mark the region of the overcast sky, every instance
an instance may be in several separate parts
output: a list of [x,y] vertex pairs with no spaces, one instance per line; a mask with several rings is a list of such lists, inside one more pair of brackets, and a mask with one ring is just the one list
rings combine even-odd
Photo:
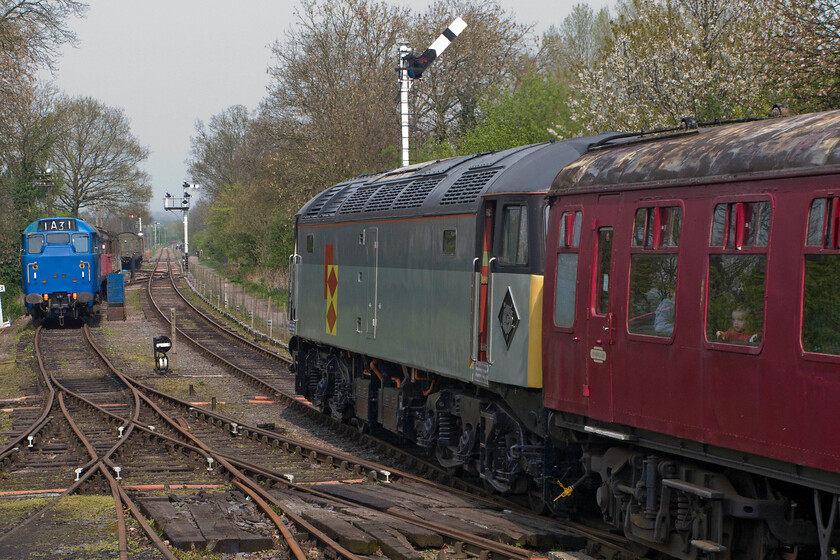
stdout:
[[[91,96],[110,106],[122,107],[130,120],[132,131],[152,152],[144,168],[151,176],[154,192],[150,209],[161,218],[164,192],[180,191],[180,185],[186,179],[190,142],[197,118],[206,123],[212,116],[237,103],[254,110],[266,95],[269,79],[266,69],[273,64],[270,46],[284,35],[293,23],[297,0],[241,0],[237,2],[213,0],[88,0],[89,8],[85,19],[72,20],[69,24],[78,36],[78,47],[64,47],[53,81],[59,89],[73,96]],[[532,24],[539,35],[552,25],[559,26],[577,0],[501,0],[500,4],[521,23]],[[397,0],[387,0],[396,5],[410,6],[417,12],[425,11],[426,2],[409,3]],[[588,0],[593,9],[614,5],[614,0]],[[429,45],[413,45],[416,51],[425,49]]]

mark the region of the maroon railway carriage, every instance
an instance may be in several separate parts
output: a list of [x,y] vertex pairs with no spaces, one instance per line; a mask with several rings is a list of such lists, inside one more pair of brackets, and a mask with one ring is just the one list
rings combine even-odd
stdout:
[[606,520],[639,541],[679,557],[773,557],[816,549],[827,555],[831,531],[817,531],[837,508],[840,480],[840,111],[692,130],[649,141],[619,141],[596,148],[560,172],[551,188],[545,271],[543,350],[545,400],[553,439],[582,442],[584,461],[601,478],[596,500]]

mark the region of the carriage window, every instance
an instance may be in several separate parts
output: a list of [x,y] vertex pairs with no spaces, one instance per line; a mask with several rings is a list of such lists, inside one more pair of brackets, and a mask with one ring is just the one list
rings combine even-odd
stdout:
[[85,253],[89,252],[89,236],[85,234],[72,234],[72,243],[74,252],[79,253]]
[[720,204],[715,207],[711,241],[711,246],[739,249],[743,247],[766,247],[768,243],[771,207],[769,202],[764,201],[760,202],[743,202]]
[[676,206],[665,207],[641,208],[637,210],[634,225],[631,254],[630,288],[630,300],[628,312],[628,332],[633,333],[668,338],[673,334],[675,314],[675,299],[678,258],[676,251],[679,245],[682,216],[682,209]]
[[65,245],[70,243],[70,233],[48,233],[46,236],[46,244],[63,244]]
[[39,254],[42,252],[44,245],[44,239],[43,235],[28,235],[27,238],[27,253],[32,254]]
[[838,221],[840,221],[840,198],[824,198],[814,200],[811,206],[809,217],[807,239],[806,244],[809,246],[816,246],[831,249],[837,248],[840,243],[838,239]]
[[442,249],[444,255],[455,255],[456,251],[456,230],[444,230],[443,235],[443,244]]
[[804,351],[832,355],[840,355],[840,298],[835,287],[840,279],[840,239],[838,239],[838,220],[840,220],[840,198],[823,198],[814,200],[810,211],[806,246],[801,342]]
[[598,230],[598,273],[596,279],[596,303],[595,310],[596,314],[603,315],[607,314],[609,310],[609,301],[610,279],[613,233],[613,229],[609,227],[605,227]]
[[834,287],[840,282],[840,254],[805,254],[805,278],[802,331],[801,336],[804,351],[826,354],[840,355],[840,297]]
[[519,265],[528,263],[528,229],[527,206],[522,205],[506,206],[503,212],[503,221],[502,244],[499,260],[500,264]]
[[578,253],[559,253],[557,255],[555,287],[554,321],[556,326],[565,327],[572,327],[574,323],[576,294],[576,283],[578,263]]
[[558,247],[579,248],[581,230],[582,214],[579,210],[575,212],[564,212],[561,217],[559,240]]
[[677,247],[679,243],[682,218],[682,209],[678,207],[656,207],[652,208],[641,208],[637,210],[634,225],[634,233],[632,243],[633,247],[643,247],[649,249],[657,249],[665,247]]
[[582,213],[578,211],[566,211],[561,215],[558,248],[567,252],[557,252],[554,303],[554,324],[559,327],[570,327],[574,326],[578,263],[578,255],[577,250],[579,246],[582,220]]
[[766,254],[741,255],[722,254],[714,254],[709,256],[709,270],[707,316],[707,341],[756,346],[760,343],[763,330],[763,313],[766,271]]
[[771,218],[771,205],[769,201],[752,201],[719,204],[715,206],[710,244],[706,328],[707,341],[738,345],[759,346],[763,333],[767,251]]

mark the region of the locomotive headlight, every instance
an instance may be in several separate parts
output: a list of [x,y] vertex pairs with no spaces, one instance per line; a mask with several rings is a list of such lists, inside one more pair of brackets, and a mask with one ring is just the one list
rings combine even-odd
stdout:
[[48,294],[44,294],[43,297],[43,299],[45,302],[48,301]]
[[75,300],[77,299],[78,294],[76,293],[72,293],[72,299]]

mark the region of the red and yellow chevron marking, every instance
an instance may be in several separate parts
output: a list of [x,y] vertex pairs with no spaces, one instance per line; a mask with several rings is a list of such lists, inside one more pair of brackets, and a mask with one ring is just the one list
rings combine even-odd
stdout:
[[326,245],[325,262],[325,280],[324,291],[327,304],[326,309],[326,333],[335,336],[337,333],[337,295],[338,273],[338,266],[333,264],[333,244]]

